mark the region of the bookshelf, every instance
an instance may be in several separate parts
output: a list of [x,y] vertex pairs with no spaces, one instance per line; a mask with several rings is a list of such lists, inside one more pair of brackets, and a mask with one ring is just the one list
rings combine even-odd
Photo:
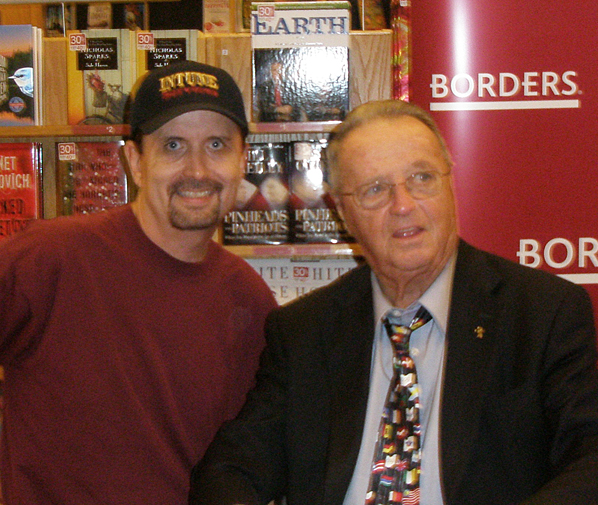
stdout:
[[[43,70],[44,126],[0,127],[0,142],[41,142],[44,154],[43,166],[44,217],[49,218],[57,216],[55,151],[57,142],[81,141],[106,141],[123,138],[130,132],[127,125],[67,125],[66,61],[68,48],[66,38],[43,38],[44,65]],[[391,98],[391,30],[386,30],[350,32],[350,102],[352,107],[371,100]],[[252,90],[251,35],[246,33],[204,35],[200,33],[198,40],[198,60],[223,68],[235,78],[244,96],[247,116],[251,117]],[[359,247],[354,244],[282,244],[278,245],[255,245],[227,246],[234,252],[245,257],[343,257],[359,255]],[[304,140],[326,136],[333,127],[335,123],[251,123],[249,140],[258,142]]]

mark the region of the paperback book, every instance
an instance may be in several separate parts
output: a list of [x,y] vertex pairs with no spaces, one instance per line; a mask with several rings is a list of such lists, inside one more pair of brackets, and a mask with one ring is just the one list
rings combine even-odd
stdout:
[[291,218],[292,238],[293,243],[336,243],[353,241],[337,211],[334,201],[330,193],[329,177],[326,153],[327,142],[324,138],[320,140],[292,142],[290,146],[290,188],[289,209]]
[[22,126],[42,124],[41,111],[41,88],[40,84],[41,68],[41,50],[42,30],[30,25],[0,25],[0,126]]
[[41,144],[34,142],[27,143],[0,143],[0,240],[10,236],[25,228],[31,220],[42,218],[41,161]]
[[288,206],[290,193],[288,183],[288,145],[284,143],[254,143],[249,146],[245,177],[242,181],[238,190],[235,209],[226,215],[223,226],[223,243],[229,245],[252,244],[279,244],[289,242],[290,234],[290,220]]
[[121,155],[123,140],[102,142],[66,142],[56,143],[57,163],[58,207],[61,215],[88,214],[106,210],[127,203],[129,199],[128,181],[124,162]]
[[253,3],[251,21],[253,88],[252,119],[256,122],[282,122],[341,121],[349,109],[349,53],[350,3],[330,1],[295,2]]
[[136,77],[138,78],[150,70],[167,65],[180,60],[187,60],[198,61],[198,43],[199,31],[195,29],[189,29],[185,30],[166,30],[140,31],[136,32]]
[[68,123],[73,125],[80,124],[122,124],[129,96],[136,77],[134,59],[133,43],[135,32],[125,29],[90,30],[70,31],[66,34],[68,39],[67,60],[67,73],[68,77],[67,92]]

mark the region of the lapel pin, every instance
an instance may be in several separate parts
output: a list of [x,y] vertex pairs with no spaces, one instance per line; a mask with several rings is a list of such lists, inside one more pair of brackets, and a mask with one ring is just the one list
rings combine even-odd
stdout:
[[485,333],[486,330],[482,327],[481,326],[477,326],[474,330],[478,339],[482,339],[484,337]]

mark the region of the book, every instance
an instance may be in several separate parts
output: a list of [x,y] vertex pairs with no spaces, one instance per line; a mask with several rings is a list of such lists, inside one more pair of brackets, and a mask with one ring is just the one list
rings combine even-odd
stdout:
[[354,241],[347,231],[345,224],[339,215],[330,192],[328,168],[326,154],[327,140],[322,139],[307,141],[295,141],[290,144],[290,168],[289,173],[291,193],[289,199],[289,209],[291,218],[292,242],[297,243],[331,243],[350,242]]
[[87,6],[87,30],[96,29],[109,29],[113,28],[112,23],[112,5],[108,2],[103,2],[99,3],[92,3]]
[[0,143],[0,240],[13,235],[26,227],[30,221],[42,217],[41,160],[41,144],[34,142],[27,142],[23,143]]
[[0,25],[0,126],[22,126],[42,124],[41,109],[41,88],[40,84],[41,72],[41,29],[28,25]]
[[234,3],[230,0],[205,0],[202,2],[203,10],[203,30],[205,34],[222,33],[228,33],[232,32],[234,28],[231,23],[231,18],[235,15],[231,10],[231,5],[234,10]]
[[237,198],[234,210],[228,213],[225,217],[223,225],[223,243],[227,245],[252,244],[279,244],[288,242],[290,237],[290,221],[288,207],[289,194],[288,179],[288,143],[251,143],[249,147],[245,175],[237,191]]
[[63,215],[86,214],[102,211],[127,203],[129,199],[129,188],[127,175],[121,151],[123,140],[113,141],[85,142],[58,142],[56,147],[57,159],[57,185],[58,207],[59,213]]
[[252,61],[253,83],[252,118],[255,122],[280,122],[341,121],[350,108],[349,81],[349,53],[350,3],[342,1],[309,1],[296,2],[253,3],[251,21]]
[[72,30],[67,32],[68,43],[67,56],[67,96],[68,124],[123,124],[128,99],[136,77],[133,46],[135,32],[125,29],[99,29],[97,30]]
[[175,61],[184,60],[198,61],[198,44],[199,30],[193,29],[165,30],[141,31],[136,32],[136,75],[138,79],[149,70],[167,65]]
[[124,28],[125,27],[130,30],[143,30],[145,27],[145,4],[139,2],[137,3],[130,3],[121,5],[124,24]]
[[65,13],[65,5],[60,3],[55,4],[49,4],[45,6],[45,37],[64,37],[65,35],[66,18]]

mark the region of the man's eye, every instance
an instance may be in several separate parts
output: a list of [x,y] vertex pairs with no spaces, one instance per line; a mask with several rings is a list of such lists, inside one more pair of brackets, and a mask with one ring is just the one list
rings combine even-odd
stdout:
[[364,188],[363,187],[362,196],[367,198],[370,197],[374,197],[380,194],[380,193],[384,192],[385,188],[385,185],[378,183],[370,185]]
[[180,148],[181,144],[178,140],[176,140],[170,139],[165,145],[166,150],[172,151],[176,150]]
[[223,141],[220,139],[212,139],[210,143],[210,147],[215,150],[222,149],[222,148],[224,145]]
[[412,174],[411,174],[410,178],[414,183],[419,184],[427,184],[434,181],[436,178],[436,172],[417,172]]

